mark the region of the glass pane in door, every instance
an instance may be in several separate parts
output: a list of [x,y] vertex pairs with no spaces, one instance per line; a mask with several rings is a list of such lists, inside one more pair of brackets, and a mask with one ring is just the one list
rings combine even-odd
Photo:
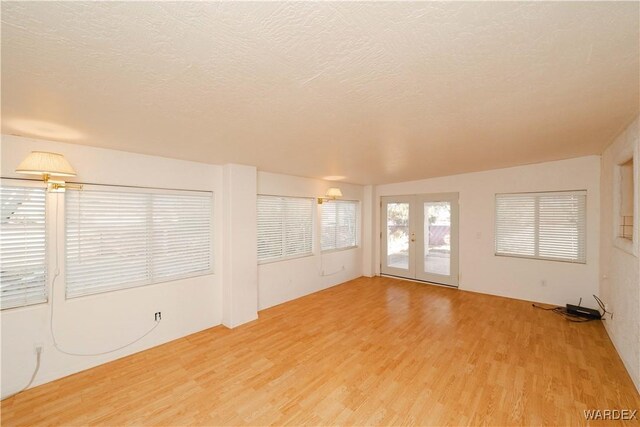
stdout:
[[409,203],[387,203],[387,225],[386,229],[387,237],[387,266],[390,267],[409,270],[409,240],[410,236],[409,221]]
[[449,276],[451,268],[451,203],[446,201],[441,202],[424,202],[424,271],[427,273]]

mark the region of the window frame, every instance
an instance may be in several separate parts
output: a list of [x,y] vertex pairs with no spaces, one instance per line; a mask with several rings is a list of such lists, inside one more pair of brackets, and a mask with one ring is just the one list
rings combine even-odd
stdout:
[[[322,254],[344,251],[359,248],[360,244],[360,200],[342,199],[334,200],[324,201],[321,206],[319,218],[319,238],[320,250]],[[350,246],[332,248],[328,249],[323,249],[322,246],[323,224],[323,213],[324,205],[330,203],[352,203],[355,207],[355,214],[354,218],[355,222],[354,227],[355,234],[354,238],[355,244]]]
[[[588,264],[588,251],[587,247],[588,239],[588,228],[587,224],[588,220],[588,192],[585,188],[580,190],[569,190],[547,191],[499,193],[495,193],[494,200],[494,256],[499,257],[527,259],[545,261],[559,262],[571,264],[584,265]],[[546,195],[561,195],[564,194],[583,194],[585,199],[584,216],[584,229],[583,233],[584,239],[584,261],[580,258],[572,259],[548,257],[538,255],[540,251],[539,241],[540,239],[540,232],[539,207],[538,200],[535,201],[535,207],[536,211],[534,214],[535,220],[533,225],[534,229],[534,249],[535,255],[512,254],[498,251],[498,226],[499,222],[498,213],[498,198],[501,196],[516,196],[520,195],[524,196],[529,195],[537,198]]]
[[[181,190],[161,189],[146,187],[122,186],[112,185],[84,184],[82,190],[66,190],[70,191],[91,191],[114,192],[142,194],[178,195],[191,194],[209,194],[210,198],[209,235],[209,269],[205,271],[199,271],[172,277],[158,277],[150,273],[146,279],[129,282],[125,285],[88,292],[70,295],[67,283],[68,264],[67,255],[67,192],[64,193],[62,231],[59,238],[62,239],[63,261],[65,293],[65,300],[72,300],[80,298],[91,297],[109,293],[136,289],[159,284],[206,276],[215,274],[216,255],[215,250],[215,228],[216,224],[215,209],[215,192],[206,190]],[[153,228],[148,227],[152,222],[147,223],[149,234],[153,234]],[[147,237],[147,246],[152,239],[148,234]],[[148,256],[148,260],[153,259],[153,252]]]
[[31,302],[26,304],[9,306],[4,308],[0,307],[0,311],[4,312],[35,307],[45,304],[49,304],[50,300],[50,289],[49,284],[51,276],[50,253],[51,242],[50,229],[52,220],[50,212],[54,207],[51,206],[49,193],[41,181],[37,181],[28,179],[12,178],[0,178],[0,186],[14,187],[33,188],[42,189],[44,193],[44,233],[45,239],[44,248],[44,269],[45,267],[43,288],[44,290],[44,300]]
[[[638,156],[635,148],[628,146],[615,156],[613,164],[613,194],[612,201],[613,229],[611,230],[614,248],[615,247],[638,258],[640,252],[640,233],[638,204],[638,180],[640,165],[638,165]],[[620,236],[619,230],[621,225],[622,181],[622,166],[629,161],[633,162],[632,178],[633,180],[633,220],[632,239],[630,239]]]
[[[308,253],[283,256],[270,258],[261,260],[259,256],[259,251],[257,251],[257,265],[263,265],[292,260],[315,256],[315,227],[316,215],[314,207],[315,203],[315,198],[299,196],[280,195],[270,194],[257,194],[256,201],[256,244],[258,244],[259,235],[258,218],[259,214],[258,209],[259,199],[263,197],[285,199],[292,199],[305,200],[310,202],[310,250]],[[282,229],[283,236],[286,232],[286,225],[283,224],[283,231]],[[283,247],[283,253],[284,251],[284,245]]]

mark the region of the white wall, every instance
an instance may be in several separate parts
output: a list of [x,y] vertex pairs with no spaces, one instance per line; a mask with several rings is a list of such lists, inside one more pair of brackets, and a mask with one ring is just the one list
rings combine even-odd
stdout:
[[[602,220],[603,281],[599,282],[600,220],[600,156],[593,156],[561,161],[409,182],[368,187],[256,171],[253,167],[234,165],[218,166],[3,135],[0,161],[2,177],[19,177],[14,172],[16,165],[32,150],[56,151],[65,155],[78,172],[77,181],[100,183],[214,191],[215,195],[215,274],[69,300],[64,299],[64,262],[56,289],[56,327],[59,343],[70,351],[93,352],[114,348],[135,338],[152,326],[154,312],[163,311],[163,321],[153,333],[135,345],[112,354],[98,357],[76,357],[63,355],[53,348],[49,331],[49,304],[5,310],[0,313],[2,349],[2,395],[11,394],[27,383],[34,364],[34,344],[43,343],[45,348],[36,385],[223,323],[232,327],[256,318],[257,311],[339,284],[366,274],[379,274],[380,246],[379,197],[389,195],[453,192],[460,193],[460,289],[555,304],[575,303],[581,296],[585,305],[595,306],[591,296],[601,288],[602,297],[616,314],[613,321],[606,320],[607,329],[637,384],[640,365],[638,281],[640,274],[637,258],[615,248],[611,241],[611,196],[606,189],[603,195]],[[494,193],[587,189],[587,265],[494,256]],[[314,256],[256,265],[255,193],[316,198],[335,185],[340,187],[346,200],[360,200],[361,235],[359,248],[320,254],[319,205],[315,211]],[[611,166],[619,145],[638,147],[636,127],[622,136],[603,156],[602,188],[611,188]],[[61,202],[57,227],[63,232],[63,206]],[[62,261],[64,257],[60,246],[58,254]]]
[[224,263],[223,307],[223,324],[231,328],[258,318],[257,257],[257,236],[256,167],[230,164],[224,166],[223,174],[224,180],[224,202],[225,222],[223,231]]
[[362,219],[362,248],[363,252],[362,269],[362,275],[368,277],[372,277],[376,274],[373,268],[375,260],[374,255],[375,227],[374,227],[376,203],[375,202],[375,195],[374,186],[368,185],[363,188]]
[[[321,196],[332,183],[326,181],[257,172],[255,167],[239,165],[218,166],[96,148],[3,135],[0,152],[1,176],[6,177],[26,178],[14,172],[15,167],[32,149],[62,153],[77,170],[78,176],[70,181],[104,184],[214,191],[215,261],[214,274],[67,300],[64,294],[64,256],[62,240],[58,247],[61,274],[56,283],[55,304],[55,321],[58,344],[69,352],[90,353],[113,349],[138,337],[154,325],[153,314],[162,310],[163,320],[151,334],[132,346],[107,355],[86,357],[64,355],[54,348],[49,330],[49,303],[0,311],[2,350],[2,397],[22,388],[28,381],[35,363],[34,345],[44,344],[42,364],[34,385],[41,384],[163,343],[222,323],[234,327],[257,318],[257,311],[334,285],[360,276],[362,271],[362,248],[320,254],[319,240],[314,242],[314,256],[257,266],[256,245],[256,193],[311,197]],[[64,236],[64,195],[48,194],[48,219],[51,232],[55,230],[55,199],[59,198],[58,236]],[[345,199],[363,201],[363,186],[339,184]],[[50,255],[55,249],[55,234],[51,233],[49,240]],[[50,256],[50,272],[55,271],[54,256]],[[319,233],[319,223],[316,217],[316,241]]]
[[[319,222],[320,206],[316,204],[314,239],[314,255],[290,260],[262,264],[258,266],[259,309],[264,309],[335,285],[362,276],[362,247],[321,254],[320,243],[317,238],[320,234]],[[317,197],[323,195],[329,187],[340,187],[344,200],[359,200],[362,212],[363,186],[262,172],[258,172],[258,194],[304,197]]]
[[[639,122],[637,118],[605,151],[602,156],[602,168],[601,183],[602,195],[601,218],[601,264],[600,295],[607,304],[608,311],[614,312],[613,318],[605,318],[604,324],[608,333],[636,386],[640,392],[640,263],[638,257],[638,215],[640,211],[640,196],[638,164],[640,157]],[[618,176],[617,166],[631,157],[635,156],[634,167],[635,201],[634,206],[634,242],[626,241],[617,237],[617,228],[618,220],[616,207],[621,204],[616,183]]]
[[[154,312],[162,311],[162,322],[150,335],[130,347],[108,355],[93,357],[66,356],[53,348],[49,327],[49,303],[0,311],[1,333],[1,351],[2,397],[23,388],[29,380],[35,364],[34,343],[44,343],[41,368],[34,384],[38,385],[219,324],[222,317],[221,257],[215,257],[215,274],[78,298],[65,300],[63,240],[59,243],[60,275],[56,283],[55,302],[55,314],[56,334],[59,345],[72,352],[98,352],[115,348],[136,338],[154,325]],[[49,142],[3,135],[1,145],[1,176],[6,177],[25,177],[14,173],[15,166],[32,150],[54,151],[64,154],[78,172],[77,181],[96,183],[132,185],[213,191],[215,195],[215,230],[222,230],[223,219],[220,215],[222,168],[217,166],[75,145]],[[59,197],[58,237],[64,237],[64,203],[61,195],[49,194],[48,204],[50,260],[49,278],[54,270],[53,257],[55,214],[55,197]],[[216,238],[215,254],[222,254],[221,239]]]
[[[600,156],[590,156],[567,160],[437,178],[394,184],[376,186],[377,207],[381,196],[433,193],[458,192],[460,205],[460,289],[526,300],[563,305],[567,303],[577,303],[582,296],[584,305],[596,307],[592,294],[598,293],[600,204]],[[587,264],[579,264],[494,256],[495,193],[571,190],[587,189]],[[375,252],[375,270],[379,275],[380,239],[376,239]],[[376,208],[376,234],[380,231],[380,210]]]

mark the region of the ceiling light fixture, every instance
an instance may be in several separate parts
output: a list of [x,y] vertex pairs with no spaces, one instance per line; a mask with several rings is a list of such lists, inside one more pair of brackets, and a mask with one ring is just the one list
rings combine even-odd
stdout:
[[[10,133],[26,137],[34,137],[58,141],[73,141],[83,139],[86,135],[76,129],[53,122],[10,117],[6,119],[6,125]],[[3,117],[3,122],[5,121]]]
[[322,204],[324,201],[335,200],[338,198],[342,197],[342,193],[340,189],[335,187],[333,187],[328,189],[324,197],[318,197],[317,200],[318,204]]
[[343,176],[333,175],[331,176],[326,176],[322,178],[323,180],[332,181],[338,181],[343,180],[347,177]]
[[83,185],[75,184],[67,184],[61,180],[52,180],[51,176],[72,177],[76,176],[76,172],[62,154],[38,151],[33,151],[19,164],[15,172],[22,174],[41,175],[43,180],[47,185],[48,190],[54,192],[64,192],[66,188],[72,188],[81,189]]

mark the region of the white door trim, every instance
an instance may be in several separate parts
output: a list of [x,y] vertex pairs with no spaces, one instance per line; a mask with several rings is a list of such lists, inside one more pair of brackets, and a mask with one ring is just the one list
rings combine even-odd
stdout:
[[[459,193],[437,193],[433,194],[422,194],[416,196],[416,211],[418,218],[416,218],[416,259],[421,261],[416,263],[415,276],[417,280],[458,287],[459,282],[459,206],[458,201],[459,197]],[[424,204],[427,202],[449,202],[451,206],[450,247],[450,274],[447,276],[424,271],[425,248],[424,239],[425,234],[424,223]]]
[[[412,278],[415,277],[415,242],[412,242],[411,233],[415,228],[415,213],[412,212],[412,208],[414,196],[386,196],[381,198],[381,203],[380,214],[381,220],[380,224],[381,234],[381,274]],[[387,206],[392,203],[407,203],[409,206],[409,238],[408,269],[397,268],[388,266],[387,247]]]
[[[453,287],[458,287],[459,281],[459,193],[434,193],[429,194],[390,196],[381,196],[380,201],[380,274]],[[424,215],[424,202],[438,202],[445,201],[451,203],[450,258],[450,276],[425,272]],[[387,206],[391,203],[409,203],[409,242],[408,265],[407,269],[392,267],[388,265],[387,248]]]

